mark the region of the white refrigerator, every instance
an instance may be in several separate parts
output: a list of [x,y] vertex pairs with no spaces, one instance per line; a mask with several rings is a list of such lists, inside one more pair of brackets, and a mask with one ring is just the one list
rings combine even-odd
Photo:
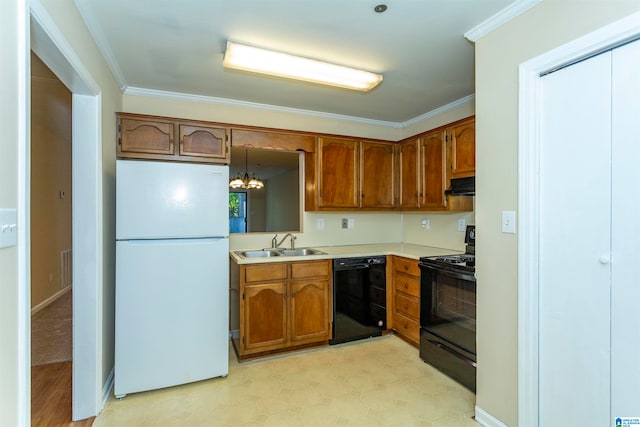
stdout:
[[148,161],[118,160],[116,167],[116,265],[114,394],[119,398],[131,393],[162,388],[227,375],[228,371],[228,300],[228,166]]

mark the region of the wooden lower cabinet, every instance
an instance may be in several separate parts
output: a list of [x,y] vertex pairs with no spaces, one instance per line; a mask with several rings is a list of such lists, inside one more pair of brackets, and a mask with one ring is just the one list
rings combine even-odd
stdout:
[[257,284],[245,286],[244,295],[244,321],[243,346],[249,350],[261,350],[280,347],[287,342],[287,283],[279,283]]
[[420,316],[420,271],[417,260],[396,256],[394,256],[392,262],[393,298],[393,307],[392,326],[394,331],[400,336],[415,346],[419,346]]
[[331,338],[331,264],[329,259],[318,261],[278,262],[242,265],[238,265],[239,279],[239,338],[236,344],[240,359],[300,346],[326,342]]

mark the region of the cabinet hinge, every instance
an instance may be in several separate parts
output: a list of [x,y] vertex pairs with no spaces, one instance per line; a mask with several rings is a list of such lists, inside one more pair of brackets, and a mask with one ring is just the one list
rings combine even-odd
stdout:
[[243,292],[242,295],[242,299],[245,300],[245,292]]

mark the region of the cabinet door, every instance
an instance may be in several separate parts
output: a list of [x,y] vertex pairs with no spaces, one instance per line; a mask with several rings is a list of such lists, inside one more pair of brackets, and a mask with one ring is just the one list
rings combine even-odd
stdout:
[[244,306],[244,335],[242,339],[244,349],[248,351],[253,350],[264,351],[283,347],[287,341],[287,287],[286,282],[278,283],[260,284],[245,286],[243,298]]
[[291,328],[291,339],[292,343],[312,342],[330,340],[330,309],[329,286],[328,280],[308,280],[308,281],[291,282],[290,314]]
[[331,138],[320,138],[318,146],[319,150],[318,165],[319,196],[318,206],[322,208],[355,208],[359,207],[358,186],[359,156],[359,142],[354,140]]
[[437,131],[423,136],[421,147],[421,157],[422,161],[421,170],[423,178],[422,181],[421,206],[425,207],[434,208],[445,207],[445,200],[444,196],[445,184],[445,144],[443,140],[443,132]]
[[475,118],[451,127],[448,133],[448,143],[450,144],[449,155],[449,178],[455,178],[475,176]]
[[[123,157],[154,158],[159,158],[152,155],[171,156],[174,154],[174,144],[175,130],[174,123],[170,121],[165,121],[158,119],[150,120],[126,118],[123,117],[119,119],[118,130],[119,134],[118,155]],[[135,153],[141,153],[142,155],[131,155]],[[148,154],[151,156],[146,156],[143,154]]]
[[[207,161],[212,161],[223,163],[228,163],[229,157],[227,146],[227,129],[218,127],[207,126],[199,124],[195,125],[185,124],[179,124],[179,152],[180,156],[188,156],[206,158]],[[205,161],[205,159],[200,160]]]
[[400,178],[399,203],[400,207],[404,209],[411,208],[415,208],[419,207],[419,154],[419,150],[420,138],[417,138],[401,143],[399,147],[399,174]]
[[372,142],[361,142],[361,157],[360,163],[361,169],[361,207],[366,208],[393,208],[395,204],[395,168],[394,145],[390,143]]

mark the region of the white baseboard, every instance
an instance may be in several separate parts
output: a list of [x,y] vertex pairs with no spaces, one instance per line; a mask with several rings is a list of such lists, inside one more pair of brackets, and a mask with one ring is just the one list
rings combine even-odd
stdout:
[[48,298],[38,304],[31,309],[31,316],[32,316],[46,307],[51,304],[67,292],[71,290],[73,286],[68,286],[63,288]]
[[475,421],[485,427],[508,427],[508,426],[481,408],[475,405]]
[[102,406],[98,412],[98,414],[103,410],[112,393],[112,391],[114,384],[114,369],[113,367],[103,387],[102,394],[103,392],[102,401]]

